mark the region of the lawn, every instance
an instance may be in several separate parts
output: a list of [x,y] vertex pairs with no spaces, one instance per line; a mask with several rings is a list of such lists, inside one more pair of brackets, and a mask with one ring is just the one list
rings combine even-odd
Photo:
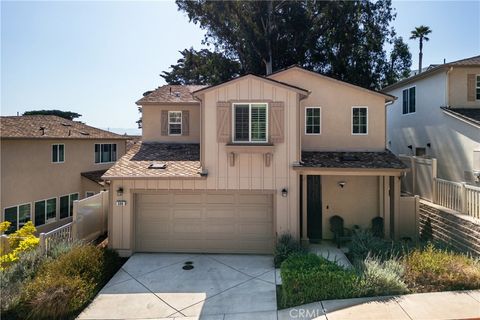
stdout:
[[276,264],[281,268],[282,285],[277,289],[277,302],[280,309],[323,300],[376,296],[395,295],[410,293],[480,289],[480,259],[466,254],[440,248],[431,243],[408,244],[400,242],[394,242],[376,238],[368,230],[357,231],[349,245],[349,258],[354,266],[350,269],[345,269],[330,261],[311,253],[306,253],[295,240],[288,236],[280,237],[277,246],[275,257]]

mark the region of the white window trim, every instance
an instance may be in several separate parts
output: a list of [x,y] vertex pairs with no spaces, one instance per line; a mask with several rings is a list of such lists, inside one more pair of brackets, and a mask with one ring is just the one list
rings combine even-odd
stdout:
[[22,206],[26,205],[30,205],[30,221],[34,222],[32,218],[33,218],[32,214],[32,210],[33,206],[31,202],[29,203],[23,203],[16,205],[5,207],[3,209],[3,220],[1,221],[9,221],[5,219],[5,213],[6,209],[9,209],[15,207],[17,208],[17,226],[16,230],[19,230],[19,207]]
[[[37,200],[33,201],[33,206],[31,211],[33,211],[33,213],[31,217],[33,218],[31,219],[34,225],[35,225],[36,221],[35,210],[35,203],[40,202],[44,202],[45,204],[44,216],[45,222],[44,224],[38,226],[44,226],[52,223],[57,221],[57,215],[58,201],[57,197],[51,197],[41,200]],[[55,199],[56,201],[56,206],[55,219],[47,219],[47,200],[52,200],[50,199]]]
[[[351,135],[358,136],[363,136],[368,135],[369,131],[368,126],[369,128],[369,117],[368,106],[352,106],[351,111]],[[362,108],[366,109],[366,121],[367,119],[366,128],[366,133],[354,133],[353,130],[353,110],[356,108]]]
[[[182,130],[183,124],[183,112],[181,111],[168,111],[168,135],[171,136],[182,136],[183,132]],[[170,125],[172,124],[176,124],[176,125],[180,124],[180,133],[178,134],[174,134],[170,133]],[[170,114],[172,113],[180,113],[180,123],[176,122],[170,122]]]
[[[102,154],[102,145],[116,145],[116,152],[118,152],[118,148],[117,143],[94,143],[94,164],[97,165],[111,164],[116,162],[118,158],[117,153],[116,155],[116,159],[115,161],[105,162],[101,162]],[[96,145],[100,145],[100,162],[96,162],[95,155],[95,147]]]
[[85,198],[91,197],[87,195],[90,193],[93,194],[91,196],[95,195],[96,193],[93,191],[86,191],[85,194]]
[[[322,131],[322,108],[320,107],[305,107],[305,117],[304,122],[305,120],[304,127],[304,134],[307,135],[321,135]],[[320,111],[320,116],[319,114],[320,120],[319,126],[320,130],[319,133],[307,133],[307,110],[310,109],[319,109]]]
[[[235,143],[258,144],[263,144],[268,143],[269,123],[269,104],[265,102],[240,102],[236,103],[232,103],[231,117],[232,125],[232,142]],[[266,140],[264,141],[252,141],[251,136],[251,108],[253,104],[261,104],[266,106]],[[236,141],[235,138],[235,106],[238,105],[248,105],[249,107],[249,141]]]
[[480,76],[480,74],[476,74],[475,81],[475,95],[476,101],[480,101],[480,99],[477,98],[477,90],[480,89],[480,86],[478,86],[478,81],[479,83],[478,79]]
[[[402,116],[406,116],[416,114],[417,110],[417,94],[416,85],[412,85],[414,86],[407,87],[403,89],[402,90],[402,97],[401,110],[401,114]],[[411,88],[415,88],[415,110],[416,111],[412,112],[403,113],[403,91],[411,89]],[[409,111],[410,109],[410,101],[407,102],[409,102],[408,107]]]
[[[53,146],[57,145],[58,146],[63,145],[63,161],[60,161],[54,162],[52,157],[51,162],[51,163],[55,164],[64,163],[66,158],[65,155],[66,155],[65,148],[65,144],[52,144],[51,147],[51,152],[50,156],[52,156],[53,148]],[[57,159],[59,159],[59,148],[57,148]]]

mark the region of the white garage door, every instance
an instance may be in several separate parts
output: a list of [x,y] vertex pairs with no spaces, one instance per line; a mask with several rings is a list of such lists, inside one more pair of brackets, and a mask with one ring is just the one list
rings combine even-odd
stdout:
[[272,253],[274,242],[273,211],[273,202],[271,194],[204,192],[200,193],[177,192],[175,193],[137,194],[135,198],[135,225],[136,251],[143,252],[220,252],[243,253]]

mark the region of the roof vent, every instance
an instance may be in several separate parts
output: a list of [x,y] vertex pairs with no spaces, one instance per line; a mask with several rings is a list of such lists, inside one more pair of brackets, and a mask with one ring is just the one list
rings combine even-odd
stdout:
[[152,163],[147,167],[150,169],[166,169],[167,165],[164,163]]
[[43,126],[38,129],[42,131],[42,135],[45,135],[45,131],[46,127],[43,127]]
[[180,96],[180,92],[176,91],[178,92],[174,92],[175,97],[179,98]]
[[82,135],[89,136],[90,134],[91,133],[85,132],[80,131],[81,136]]
[[353,155],[344,154],[346,155],[342,155],[341,158],[342,161],[358,161],[360,160],[357,156]]
[[73,126],[71,124],[67,123],[62,123],[62,125],[68,127]]

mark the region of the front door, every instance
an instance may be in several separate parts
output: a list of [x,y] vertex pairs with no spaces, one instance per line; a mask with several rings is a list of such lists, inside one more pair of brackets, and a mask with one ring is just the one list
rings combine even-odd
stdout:
[[307,178],[307,233],[308,237],[311,242],[317,242],[321,241],[322,237],[322,211],[321,188],[321,176],[317,175],[308,175]]

